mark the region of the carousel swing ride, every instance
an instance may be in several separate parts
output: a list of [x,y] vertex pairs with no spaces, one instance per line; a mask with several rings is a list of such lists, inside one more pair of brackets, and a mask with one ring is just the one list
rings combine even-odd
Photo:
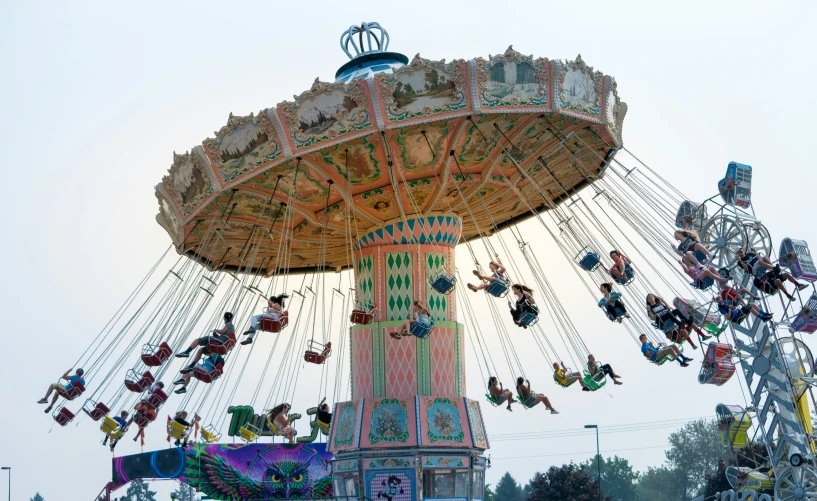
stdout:
[[[751,200],[751,166],[730,162],[714,196],[696,204],[622,145],[622,126],[627,107],[619,98],[615,79],[588,66],[580,57],[570,61],[535,58],[512,50],[484,59],[434,61],[388,51],[389,34],[376,23],[364,23],[343,33],[340,45],[349,57],[332,83],[318,81],[297,97],[248,116],[230,116],[227,125],[186,154],[178,155],[157,188],[158,220],[173,242],[76,363],[85,373],[56,388],[58,404],[47,409],[60,426],[89,419],[98,424],[111,448],[135,432],[134,442],[155,427],[178,447],[115,458],[106,494],[136,478],[176,478],[217,499],[483,499],[487,443],[480,402],[466,397],[465,358],[467,336],[483,382],[502,376],[522,379],[515,392],[488,385],[485,398],[491,406],[551,407],[526,385],[528,373],[541,385],[548,378],[524,368],[517,353],[532,341],[560,387],[596,392],[617,376],[606,360],[598,361],[571,317],[552,271],[563,257],[588,293],[587,305],[636,343],[631,354],[667,371],[671,361],[689,367],[684,350],[705,348],[698,383],[721,386],[738,373],[749,397],[744,406],[720,405],[716,411],[724,443],[739,459],[746,446],[762,442],[769,456],[766,469],[729,468],[734,489],[777,499],[817,498],[817,476],[809,408],[814,360],[801,335],[817,331],[817,294],[802,296],[817,276],[806,241],[784,238],[776,255],[768,229],[756,218]],[[298,415],[287,404],[310,390],[317,405],[306,409],[310,434],[297,436]],[[544,260],[526,236],[533,229],[552,241],[559,253]],[[455,264],[455,246],[467,247],[477,284]],[[317,388],[298,387],[299,373],[312,370],[320,382]],[[255,387],[249,400],[235,401],[238,386]],[[480,306],[491,316],[492,325],[476,320]],[[647,297],[650,313],[630,309]],[[168,413],[166,427],[156,422],[160,411]],[[348,352],[350,377],[342,376]],[[179,255],[168,268],[170,248]]]

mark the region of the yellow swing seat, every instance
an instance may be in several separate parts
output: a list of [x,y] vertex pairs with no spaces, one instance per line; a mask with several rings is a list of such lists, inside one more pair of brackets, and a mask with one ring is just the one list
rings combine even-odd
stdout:
[[243,426],[239,429],[241,439],[248,443],[256,441],[259,437],[260,433],[260,429],[256,426],[251,424],[248,422]]
[[212,443],[216,442],[220,439],[220,435],[212,425],[205,427],[201,428],[201,436],[203,440],[207,443]]
[[124,430],[122,430],[119,424],[112,418],[108,416],[105,416],[99,429],[104,432],[109,438],[113,440],[117,440],[121,439],[124,434]]
[[169,433],[174,439],[181,440],[187,437],[190,433],[190,429],[182,424],[175,421],[171,421],[168,426]]
[[328,436],[329,434],[330,428],[330,424],[319,420],[317,420],[317,423],[320,430],[323,434]]

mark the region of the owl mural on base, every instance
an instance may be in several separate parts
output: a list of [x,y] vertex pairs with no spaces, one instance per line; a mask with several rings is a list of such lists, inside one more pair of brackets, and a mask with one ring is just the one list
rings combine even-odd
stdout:
[[270,447],[260,450],[256,450],[256,454],[246,462],[246,474],[231,464],[222,456],[195,449],[188,452],[183,476],[188,484],[214,499],[234,501],[249,499],[256,500],[279,499],[310,499],[332,496],[332,479],[330,466],[312,449],[303,447],[299,444],[290,448]]

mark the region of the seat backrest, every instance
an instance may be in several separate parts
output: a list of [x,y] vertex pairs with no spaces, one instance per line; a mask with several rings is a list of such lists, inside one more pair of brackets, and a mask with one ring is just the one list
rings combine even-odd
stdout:
[[148,398],[148,401],[153,403],[154,402],[159,405],[160,405],[166,402],[169,396],[160,388],[155,389]]
[[327,342],[321,354],[324,358],[328,356],[331,352],[331,342]]

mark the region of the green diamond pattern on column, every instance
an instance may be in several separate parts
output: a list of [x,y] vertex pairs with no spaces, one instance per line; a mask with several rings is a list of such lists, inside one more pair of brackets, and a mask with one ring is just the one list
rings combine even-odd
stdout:
[[364,256],[359,259],[357,268],[357,281],[358,285],[357,292],[357,300],[362,302],[371,304],[374,302],[373,279],[372,273],[373,269],[373,256],[369,255],[370,256]]
[[446,320],[446,316],[447,296],[437,292],[428,284],[428,280],[445,267],[446,254],[442,253],[430,253],[426,254],[426,292],[428,300],[428,305],[430,313],[435,320]]
[[388,320],[401,320],[409,318],[413,295],[411,286],[412,282],[412,275],[411,256],[408,251],[386,253],[385,261],[387,266],[386,272],[387,298],[387,303],[388,307],[387,316]]

